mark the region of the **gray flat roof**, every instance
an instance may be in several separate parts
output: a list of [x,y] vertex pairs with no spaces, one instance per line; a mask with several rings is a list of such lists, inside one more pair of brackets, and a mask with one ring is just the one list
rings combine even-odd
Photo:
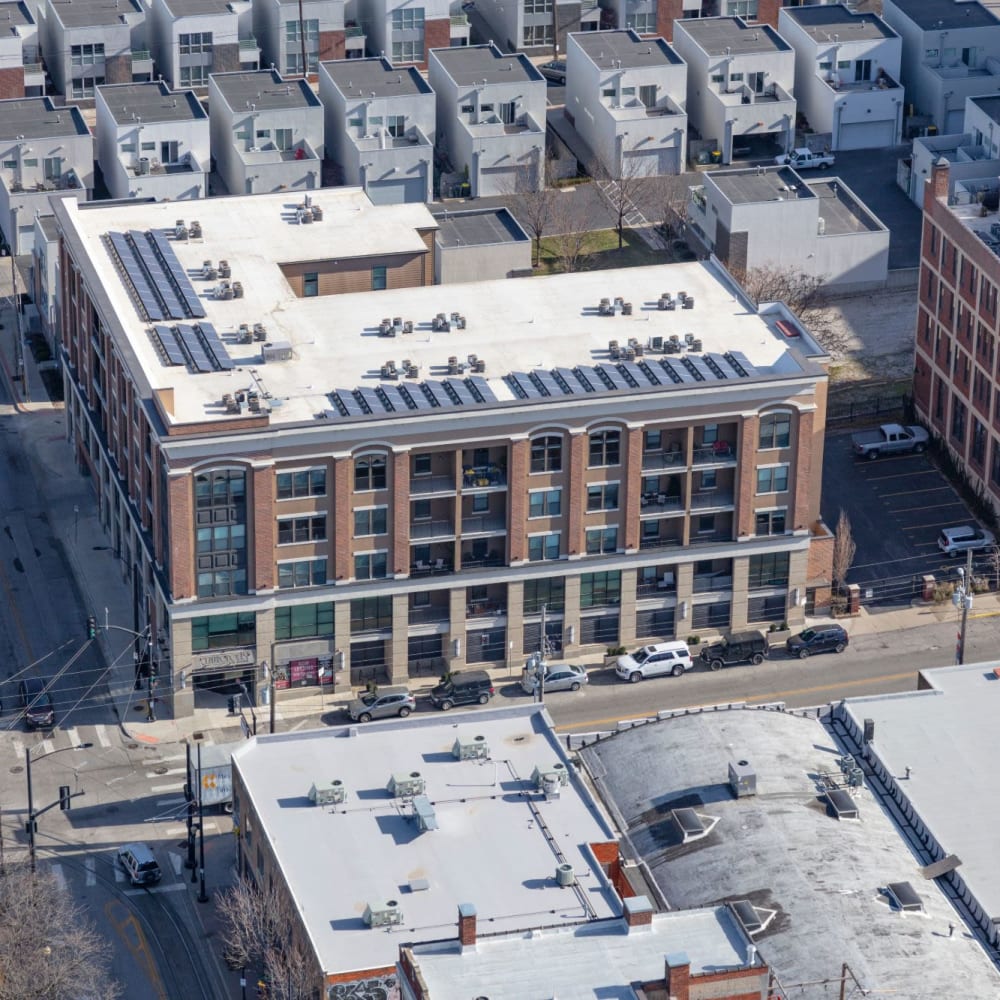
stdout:
[[54,216],[49,215],[45,216],[39,216],[37,220],[46,238],[50,241],[54,242],[58,240],[59,236],[58,228]]
[[[949,934],[948,923],[959,923],[958,913],[937,883],[921,878],[916,857],[878,799],[865,787],[852,791],[860,813],[857,821],[835,819],[825,799],[822,774],[840,775],[840,748],[817,719],[773,711],[735,708],[676,717],[626,730],[581,750],[581,756],[628,838],[673,909],[749,901],[764,925],[753,937],[762,957],[786,984],[832,979],[846,961],[864,990],[918,1000],[947,996],[994,997],[1000,992],[1000,973],[970,934]],[[955,822],[967,837],[973,812],[983,819],[974,833],[995,872],[996,825],[992,820],[1000,784],[990,765],[1000,751],[1000,730],[996,726],[1000,682],[988,700],[964,702],[983,724],[975,727],[958,708],[944,718],[929,713],[920,725],[885,723],[882,728],[891,740],[900,729],[915,730],[904,737],[916,756],[898,757],[898,765],[912,763],[932,802],[956,793]],[[671,818],[672,809],[689,808],[717,822],[707,835],[683,843]],[[924,903],[924,914],[905,915],[890,906],[883,887],[898,881],[911,881]],[[756,774],[756,795],[734,798],[728,784],[729,765],[742,759]],[[944,733],[969,754],[956,753],[952,763],[959,777],[937,756]],[[867,716],[880,707],[865,704],[857,713]],[[983,762],[973,777],[969,759]]]
[[[259,819],[258,835],[270,842],[292,897],[301,912],[323,970],[331,974],[394,965],[400,943],[446,940],[456,935],[458,904],[473,902],[481,928],[504,933],[560,924],[566,927],[621,915],[620,903],[588,846],[614,840],[613,833],[568,761],[543,706],[536,705],[421,715],[407,719],[257,738],[242,745],[233,754],[234,775],[241,775]],[[408,805],[385,790],[392,775],[414,773],[422,776],[438,829],[419,832]],[[530,780],[536,766],[547,768],[558,763],[568,770],[569,782],[557,799],[543,800]],[[367,928],[362,919],[367,902],[398,900],[403,922],[390,930]],[[308,797],[312,783],[326,784],[340,779],[348,792],[343,805],[313,806]],[[456,760],[451,753],[457,737],[469,742],[479,735],[489,748],[489,760]],[[568,891],[555,885],[558,852],[578,875],[579,890]],[[427,880],[429,887],[411,892],[408,884],[416,878]]]
[[689,18],[675,22],[686,32],[711,56],[725,55],[728,48],[733,53],[756,53],[778,51],[791,51],[790,46],[769,26],[762,24],[748,25],[739,17]]
[[906,16],[924,30],[971,28],[994,26],[1000,23],[991,11],[976,0],[892,0],[893,4]]
[[35,20],[24,3],[17,0],[14,2],[0,3],[0,27],[8,27],[12,30],[17,25],[35,25]]
[[544,85],[544,79],[529,60],[522,53],[504,54],[493,44],[432,49],[434,55],[457,85],[468,86],[485,81],[485,83],[510,83],[516,81],[536,82],[541,81]]
[[602,68],[611,69],[619,63],[621,67],[630,68],[679,64],[683,61],[663,38],[643,39],[630,29],[594,32],[581,32],[573,34],[573,39],[595,64]]
[[237,16],[228,0],[164,0],[165,5],[175,18],[190,16],[231,13],[235,17]]
[[839,178],[825,178],[821,180],[806,180],[808,187],[821,201],[819,214],[824,220],[824,235],[831,236],[853,233],[882,231],[886,228],[867,208]]
[[141,5],[135,0],[60,0],[49,0],[49,7],[56,15],[65,27],[107,26],[121,24],[125,28],[121,21],[122,15],[142,13]]
[[794,170],[785,166],[772,166],[716,171],[707,175],[732,204],[746,204],[813,197],[813,193]]
[[249,102],[260,110],[312,107],[321,107],[321,103],[306,80],[299,79],[284,81],[276,70],[265,70],[257,72],[238,72],[210,75],[229,107],[234,110],[243,110]]
[[507,208],[438,212],[434,217],[438,224],[437,242],[447,248],[462,246],[483,246],[524,241],[530,239]]
[[207,119],[207,114],[192,90],[171,91],[164,82],[149,82],[114,85],[104,85],[97,88],[118,125],[128,124],[138,118],[148,123],[172,122]]
[[746,965],[749,939],[731,912],[723,906],[703,909],[654,914],[651,926],[629,932],[623,920],[605,921],[588,925],[547,930],[541,934],[478,938],[475,949],[461,949],[458,945],[414,947],[414,960],[433,1000],[470,1000],[488,991],[489,1000],[524,1000],[529,997],[605,998],[612,1000],[635,998],[631,983],[663,981],[666,955],[682,952],[688,957],[692,976]]
[[1000,681],[992,673],[998,661],[922,671],[934,688],[902,695],[849,699],[845,707],[860,726],[868,717],[875,722],[874,750],[892,775],[900,775],[912,767],[909,777],[898,782],[898,786],[939,844],[962,859],[960,874],[986,914],[1000,917],[1000,868],[997,864],[997,829],[1000,812],[1000,774],[995,765],[1000,756]]
[[391,97],[434,93],[414,66],[395,68],[389,60],[381,57],[324,61],[322,65],[340,92],[346,97]]
[[26,139],[38,139],[82,135],[90,135],[89,130],[79,110],[75,107],[56,108],[49,97],[27,97],[0,101],[0,137],[9,140],[23,135]]
[[986,114],[992,121],[1000,123],[1000,95],[991,96],[976,96],[969,99]]
[[832,31],[843,32],[840,42],[896,37],[896,32],[878,16],[872,13],[852,13],[844,4],[822,4],[802,7],[791,7],[783,8],[788,16],[806,30],[813,34],[822,33],[822,41],[828,41],[827,34]]

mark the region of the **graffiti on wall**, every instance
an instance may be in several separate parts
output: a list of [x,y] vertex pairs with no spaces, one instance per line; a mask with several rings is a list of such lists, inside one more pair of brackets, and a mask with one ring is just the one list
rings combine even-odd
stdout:
[[329,985],[327,989],[327,1000],[400,1000],[401,996],[398,975],[393,973],[367,979]]

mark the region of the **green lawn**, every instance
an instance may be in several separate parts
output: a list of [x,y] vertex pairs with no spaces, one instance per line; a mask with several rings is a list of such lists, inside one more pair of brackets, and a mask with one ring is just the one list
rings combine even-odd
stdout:
[[[633,230],[625,230],[623,247],[618,249],[618,236],[614,229],[591,232],[587,234],[585,246],[576,269],[581,270],[607,269],[667,263],[672,260],[672,253],[652,250]],[[560,240],[556,237],[546,237],[541,242],[541,256],[540,265],[535,271],[539,274],[561,273],[562,269],[559,258]]]

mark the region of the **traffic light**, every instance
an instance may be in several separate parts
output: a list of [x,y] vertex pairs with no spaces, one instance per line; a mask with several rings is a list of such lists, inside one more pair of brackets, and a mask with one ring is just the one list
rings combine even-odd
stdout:
[[87,638],[92,640],[96,638],[97,634],[97,624],[95,616],[92,615],[87,617]]
[[69,785],[63,785],[59,787],[59,805],[61,811],[66,811],[70,809],[70,802],[71,798]]

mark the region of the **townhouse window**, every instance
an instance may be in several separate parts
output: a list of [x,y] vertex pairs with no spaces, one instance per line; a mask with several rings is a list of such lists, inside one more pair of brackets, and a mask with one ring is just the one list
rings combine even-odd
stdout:
[[432,517],[431,501],[427,499],[417,500],[412,502],[412,519],[414,522],[421,521],[430,521]]
[[952,418],[951,435],[954,440],[958,442],[962,442],[965,436],[966,420],[966,406],[956,395],[952,401]]
[[275,609],[275,640],[283,640],[315,637],[320,636],[332,636],[334,632],[334,602],[322,602],[311,604],[279,607]]
[[296,19],[290,20],[285,23],[285,39],[287,43],[299,43],[303,37],[307,40],[318,40],[319,36],[319,19],[306,19],[301,22],[302,30],[300,33],[300,22]]
[[561,578],[548,578],[539,580],[528,580],[524,582],[523,611],[525,615],[539,614],[544,605],[547,612],[558,613],[564,611],[565,601],[565,580]]
[[431,475],[432,469],[432,456],[428,453],[423,453],[413,456],[412,474],[417,477]]
[[103,76],[86,76],[72,79],[72,97],[75,99],[81,99],[94,97],[96,87],[105,85],[105,77]]
[[355,492],[361,492],[385,489],[387,480],[386,473],[387,462],[384,456],[373,455],[362,457],[356,460],[354,477],[355,481]]
[[354,579],[359,580],[385,579],[388,575],[388,555],[386,551],[375,551],[377,552],[359,553],[354,556]]
[[277,128],[275,131],[275,146],[280,151],[286,151],[291,149],[294,145],[293,130],[289,128]]
[[363,118],[359,116],[360,117],[353,117],[348,119],[348,127],[357,127],[359,128],[363,126]]
[[552,532],[552,533],[532,535],[528,537],[528,555],[529,561],[542,561],[559,559],[560,553],[560,532]]
[[727,16],[738,16],[746,20],[756,20],[758,16],[758,4],[757,0],[727,0],[726,8]]
[[829,60],[819,61],[819,70],[830,70],[832,67],[832,62]]
[[402,138],[405,133],[405,116],[401,115],[387,115],[385,118],[385,126],[389,135],[395,138]]
[[379,631],[392,628],[392,598],[388,596],[355,599],[351,601],[351,629],[353,635],[363,632]]
[[93,44],[71,45],[71,62],[73,66],[95,65],[105,60],[105,47],[103,43],[97,43]]
[[387,534],[387,518],[388,508],[382,505],[381,507],[358,509],[354,510],[354,537],[358,537]]
[[620,571],[615,571],[582,574],[580,580],[580,608],[587,608],[613,606],[620,604]]
[[552,43],[552,26],[550,22],[546,24],[526,25],[524,28],[524,46],[550,46]]
[[761,418],[759,426],[759,450],[789,447],[790,439],[791,415],[787,413],[768,414]]
[[199,597],[229,596],[247,593],[246,522],[246,473],[235,470],[214,470],[200,473],[195,478],[195,525],[196,531],[197,593]]
[[475,108],[473,104],[462,104],[460,110],[462,114],[474,114]]
[[787,510],[783,508],[773,510],[757,511],[755,515],[755,534],[759,536],[776,535],[783,535],[786,531],[786,520]]
[[324,585],[327,580],[327,562],[325,558],[282,562],[278,564],[278,585],[280,589],[293,589]]
[[837,69],[850,69],[852,64],[850,60],[840,60],[837,64]]
[[757,468],[757,494],[765,494],[783,492],[788,491],[788,479],[789,465],[784,465]]
[[530,450],[530,472],[534,473],[545,472],[556,472],[561,471],[562,439],[557,436],[546,436],[532,439]]
[[525,14],[540,14],[552,12],[552,0],[524,0],[523,5],[523,10]]
[[589,467],[605,467],[620,464],[620,431],[602,431],[594,433],[589,436]]
[[757,589],[787,586],[789,575],[789,553],[785,552],[767,553],[750,556],[749,565],[748,585],[750,589]]
[[725,78],[724,74],[712,74],[711,77],[711,82],[717,84],[722,84],[725,82]]
[[973,426],[971,446],[971,459],[982,466],[984,460],[986,447],[986,433],[985,428],[981,422],[977,419],[973,418]]
[[385,290],[387,287],[387,267],[383,265],[377,265],[372,267],[372,290]]
[[203,87],[208,85],[208,78],[210,70],[210,66],[200,65],[193,66],[181,66],[180,77],[181,85],[188,87]]
[[278,545],[284,545],[326,540],[326,515],[310,515],[300,517],[278,519]]
[[561,516],[561,489],[529,491],[529,518]]
[[601,528],[587,529],[586,534],[586,551],[588,555],[615,553],[618,547],[618,528],[614,526],[606,526]]
[[256,614],[252,612],[237,613],[199,617],[191,619],[192,650],[196,652],[237,647],[251,647],[256,645]]
[[638,34],[653,34],[656,30],[656,16],[654,12],[632,13],[627,19],[627,26],[631,28]]
[[197,32],[193,33],[181,33],[178,37],[179,53],[182,55],[204,53],[211,53],[213,46],[213,37],[211,32]]
[[592,484],[587,487],[587,511],[593,511],[618,510],[619,498],[619,483],[607,483],[605,484]]
[[744,72],[734,72],[730,74],[730,80],[733,82],[742,82],[744,79]]
[[662,430],[649,430],[644,432],[643,450],[647,452],[661,450],[662,444]]
[[319,295],[319,287],[318,272],[306,272],[303,276],[303,297],[315,297]]
[[311,469],[277,473],[277,500],[283,500],[304,497],[326,496],[326,469]]
[[602,89],[602,97],[609,98],[613,98],[616,96],[616,92],[615,88],[610,88],[606,89]]
[[394,31],[407,30],[420,30],[424,28],[425,13],[424,8],[406,7],[393,10],[392,15],[392,26]]

